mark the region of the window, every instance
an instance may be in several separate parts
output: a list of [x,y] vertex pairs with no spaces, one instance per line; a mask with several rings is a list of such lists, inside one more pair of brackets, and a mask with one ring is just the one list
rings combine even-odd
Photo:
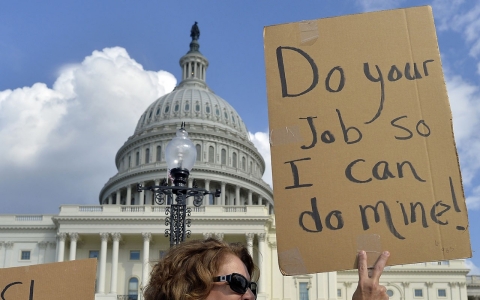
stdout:
[[189,103],[187,102],[185,105],[185,111],[189,111],[190,107]]
[[156,114],[157,116],[160,112],[160,108],[158,108],[156,112]]
[[145,163],[149,163],[150,161],[150,151],[148,147],[145,151]]
[[165,111],[163,112],[168,113],[169,111],[169,106],[168,104],[165,108]]
[[421,289],[414,289],[414,297],[423,297],[423,290]]
[[195,109],[198,113],[200,110],[200,106],[198,102],[197,101],[195,108]]
[[214,163],[214,148],[213,146],[209,146],[209,153],[208,162],[210,163]]
[[220,111],[218,107],[219,106],[216,106],[216,110],[215,111],[217,116],[220,116]]
[[130,260],[140,260],[140,251],[138,250],[131,250],[130,253]]
[[206,113],[210,114],[208,113],[210,113],[210,108],[208,104],[206,106]]
[[394,295],[394,291],[390,289],[388,291],[387,289],[387,294],[390,298],[391,297]]
[[128,284],[128,300],[137,300],[138,298],[138,279],[134,277],[131,277]]
[[140,163],[140,153],[138,150],[136,153],[136,165],[137,167]]
[[246,168],[246,158],[244,157],[242,157],[242,170],[244,170],[245,172]]
[[149,115],[149,118],[151,118],[153,111],[151,111]]
[[129,155],[128,160],[128,168],[132,167],[131,166],[131,155]]
[[299,285],[299,299],[302,300],[309,300],[308,289],[308,283],[306,282],[300,282]]
[[89,258],[97,258],[98,260],[99,252],[98,250],[90,250],[89,253]]
[[337,289],[337,297],[342,297],[342,290],[341,289]]
[[156,149],[156,161],[161,161],[161,146],[157,146]]
[[174,109],[176,113],[179,109],[179,105],[180,104],[176,103]]
[[438,297],[446,297],[446,289],[438,289],[437,292]]
[[226,111],[225,110],[224,115],[226,120],[228,120],[228,115]]
[[31,251],[27,250],[23,250],[21,251],[21,255],[20,259],[23,260],[30,260],[30,257]]
[[208,197],[208,203],[209,205],[213,205],[215,204],[214,200],[215,202],[214,196],[213,194],[209,194]]
[[226,164],[226,151],[227,150],[223,149],[221,151],[221,164],[224,165]]
[[197,154],[196,161],[201,161],[202,154],[201,152],[201,148],[200,144],[196,144],[196,150]]
[[232,166],[235,168],[237,168],[237,154],[234,152],[232,156]]

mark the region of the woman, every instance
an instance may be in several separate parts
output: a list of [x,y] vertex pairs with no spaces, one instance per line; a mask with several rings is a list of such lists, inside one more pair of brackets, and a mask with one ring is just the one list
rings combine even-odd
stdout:
[[[179,245],[171,249],[164,258],[155,265],[151,273],[150,280],[144,291],[144,300],[254,300],[256,296],[256,282],[251,282],[252,274],[259,274],[246,248],[240,244],[229,244],[210,238],[205,240],[193,240]],[[368,274],[366,253],[362,250],[359,254],[359,274],[360,278],[358,286],[353,296],[353,300],[388,300],[385,287],[379,285],[379,279],[389,255],[388,252],[382,253],[371,275]]]

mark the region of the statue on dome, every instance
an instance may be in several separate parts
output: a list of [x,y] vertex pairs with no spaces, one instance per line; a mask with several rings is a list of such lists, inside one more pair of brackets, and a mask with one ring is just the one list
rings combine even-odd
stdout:
[[191,29],[191,33],[190,35],[192,39],[192,41],[194,40],[198,40],[200,35],[200,31],[198,26],[198,22],[195,21],[195,22]]

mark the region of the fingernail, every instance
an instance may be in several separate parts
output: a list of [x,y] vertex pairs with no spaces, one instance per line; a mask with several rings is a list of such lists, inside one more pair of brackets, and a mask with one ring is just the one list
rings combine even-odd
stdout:
[[365,251],[361,250],[359,253],[359,255],[363,255],[361,256],[365,255]]
[[388,251],[384,251],[383,254],[388,257],[390,256],[390,253]]

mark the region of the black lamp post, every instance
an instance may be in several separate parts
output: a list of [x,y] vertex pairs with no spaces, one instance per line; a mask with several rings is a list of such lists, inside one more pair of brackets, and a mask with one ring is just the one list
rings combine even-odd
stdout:
[[[220,190],[217,189],[214,193],[198,187],[194,179],[192,188],[188,187],[187,183],[190,172],[195,163],[197,154],[195,146],[188,137],[188,133],[185,129],[185,123],[182,123],[181,127],[176,133],[176,137],[171,140],[167,145],[165,153],[169,176],[173,182],[173,186],[169,186],[167,179],[163,179],[159,186],[142,187],[141,185],[137,185],[137,191],[150,190],[154,192],[155,198],[155,202],[160,205],[165,204],[165,198],[170,206],[166,211],[165,225],[170,227],[165,230],[165,236],[170,236],[170,247],[185,241],[185,237],[189,237],[192,232],[185,227],[190,227],[192,221],[188,218],[191,214],[191,208],[186,206],[186,199],[193,196],[193,203],[196,208],[202,205],[204,195],[212,194],[216,197],[220,197]],[[175,200],[172,195],[176,195]]]

